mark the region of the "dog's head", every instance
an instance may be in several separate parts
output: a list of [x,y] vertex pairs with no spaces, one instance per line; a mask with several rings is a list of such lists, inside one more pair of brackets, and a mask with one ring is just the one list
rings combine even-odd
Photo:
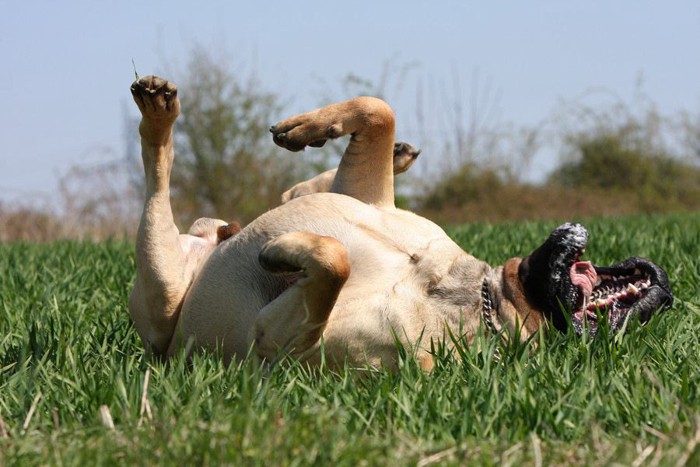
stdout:
[[674,300],[665,271],[651,261],[637,257],[632,257],[611,266],[603,267],[581,260],[588,238],[588,232],[582,225],[566,223],[556,228],[542,245],[524,259],[516,258],[509,260],[503,267],[502,295],[515,309],[515,316],[528,329],[533,330],[546,318],[556,329],[566,332],[569,321],[578,335],[587,330],[592,336],[597,332],[601,319],[605,319],[612,332],[619,331],[629,319],[638,319],[646,323],[655,312],[669,308]]

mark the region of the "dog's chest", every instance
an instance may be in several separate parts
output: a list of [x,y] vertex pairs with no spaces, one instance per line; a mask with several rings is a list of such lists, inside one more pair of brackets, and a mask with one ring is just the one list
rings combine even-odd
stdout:
[[391,232],[384,228],[381,233],[363,229],[363,233],[348,241],[348,248],[352,265],[350,277],[339,298],[339,307],[348,309],[363,308],[366,317],[373,317],[374,326],[381,328],[386,326],[407,331],[411,329],[418,333],[425,331],[441,333],[446,323],[453,324],[463,320],[465,312],[471,316],[479,303],[479,286],[489,268],[487,264],[468,255],[444,234],[431,236],[407,235],[400,231],[392,236],[384,232]]

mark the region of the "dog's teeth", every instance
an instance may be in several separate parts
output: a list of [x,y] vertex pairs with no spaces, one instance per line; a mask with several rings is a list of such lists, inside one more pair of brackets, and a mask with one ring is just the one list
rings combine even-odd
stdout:
[[639,290],[634,284],[630,283],[627,288],[626,291],[628,294],[637,295],[639,292]]

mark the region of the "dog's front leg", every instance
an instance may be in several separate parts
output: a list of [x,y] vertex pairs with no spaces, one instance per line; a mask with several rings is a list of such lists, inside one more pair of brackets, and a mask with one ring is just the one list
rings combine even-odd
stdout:
[[174,332],[181,302],[188,286],[189,279],[185,274],[185,255],[180,245],[179,232],[174,222],[170,201],[169,182],[174,155],[172,129],[180,110],[176,86],[160,78],[152,76],[141,78],[132,84],[131,91],[142,116],[139,130],[141,137],[142,154],[146,183],[146,197],[136,241],[136,279],[129,303],[130,313],[137,329],[147,348],[157,354],[164,354],[167,350]]

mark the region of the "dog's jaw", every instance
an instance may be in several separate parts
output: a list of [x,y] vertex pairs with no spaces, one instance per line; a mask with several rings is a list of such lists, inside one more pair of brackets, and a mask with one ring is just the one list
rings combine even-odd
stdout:
[[643,258],[631,258],[609,267],[600,267],[582,259],[588,239],[588,232],[582,225],[567,223],[555,228],[547,240],[531,254],[522,260],[511,260],[513,266],[504,268],[505,284],[512,284],[513,298],[519,311],[530,309],[539,310],[556,329],[565,332],[572,326],[578,334],[582,334],[585,327],[590,335],[594,335],[598,328],[598,314],[604,316],[612,332],[617,332],[622,328],[628,317],[637,317],[645,323],[652,314],[670,307],[673,297],[665,272],[657,265]]

